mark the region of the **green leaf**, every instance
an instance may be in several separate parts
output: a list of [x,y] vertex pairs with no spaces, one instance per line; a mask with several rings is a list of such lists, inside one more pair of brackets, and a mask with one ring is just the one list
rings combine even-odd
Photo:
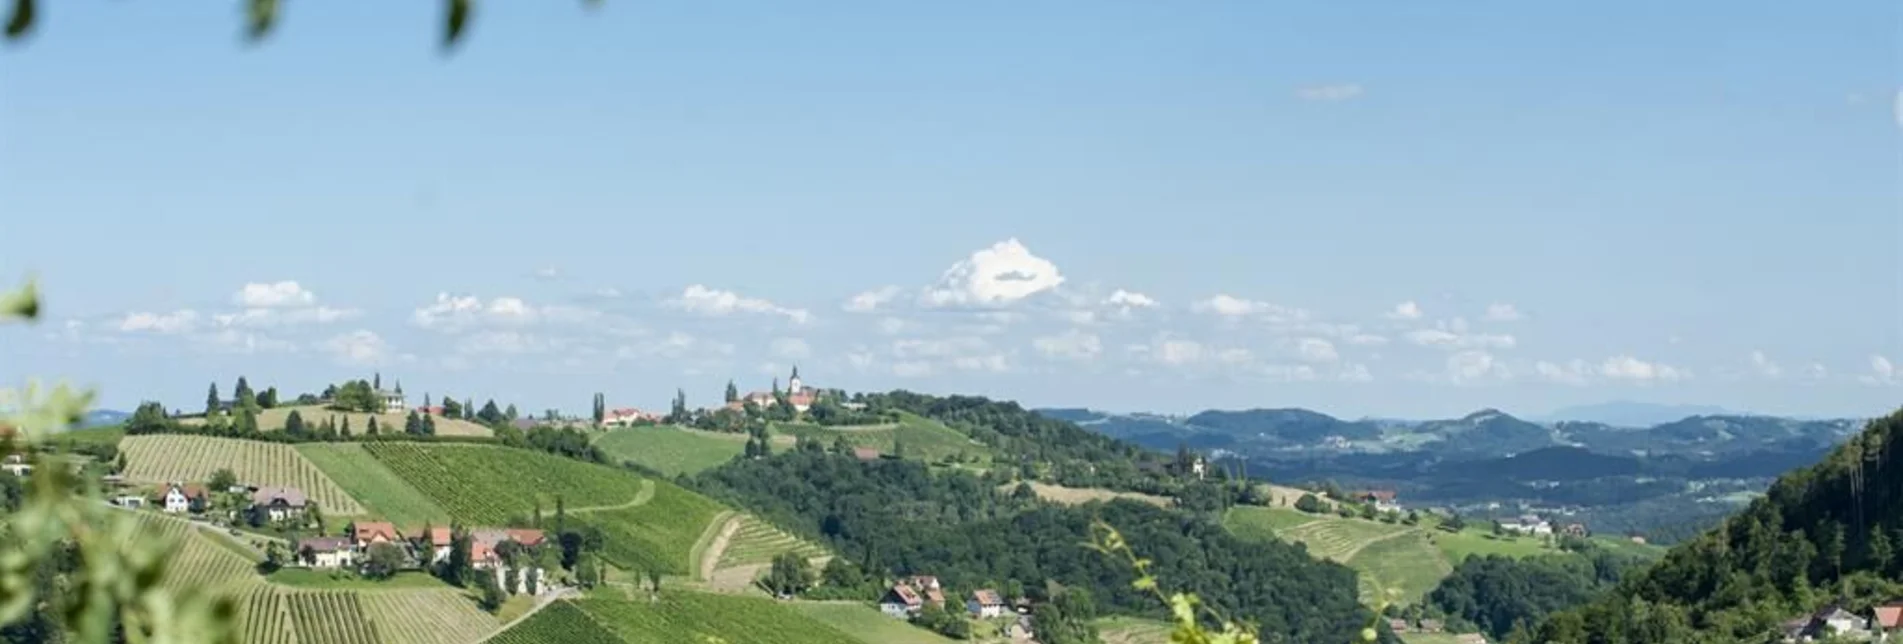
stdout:
[[262,40],[268,35],[275,24],[279,6],[278,0],[247,0],[247,38],[254,42]]
[[17,39],[26,35],[30,30],[35,20],[35,7],[34,0],[15,0],[13,10],[6,25],[5,32],[8,39]]
[[464,31],[472,9],[472,0],[448,0],[443,47],[448,50],[456,45]]
[[37,318],[40,307],[40,302],[36,284],[31,280],[19,290],[11,293],[0,294],[0,319],[19,317],[30,320]]

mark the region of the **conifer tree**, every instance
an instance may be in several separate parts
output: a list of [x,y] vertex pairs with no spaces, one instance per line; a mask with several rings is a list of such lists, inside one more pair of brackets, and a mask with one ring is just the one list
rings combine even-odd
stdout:
[[724,402],[731,403],[739,400],[739,395],[736,384],[730,379],[726,386]]
[[206,403],[205,414],[209,416],[215,415],[220,409],[220,401],[216,384],[214,382],[209,387]]

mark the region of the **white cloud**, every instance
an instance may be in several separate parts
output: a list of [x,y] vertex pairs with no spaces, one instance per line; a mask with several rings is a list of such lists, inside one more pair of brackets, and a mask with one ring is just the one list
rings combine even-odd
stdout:
[[1388,343],[1389,339],[1383,336],[1372,334],[1360,333],[1356,333],[1349,336],[1346,341],[1351,345],[1358,346],[1382,346]]
[[1483,319],[1487,321],[1500,322],[1508,322],[1521,320],[1525,317],[1514,305],[1506,303],[1493,303],[1488,306]]
[[[1517,345],[1515,339],[1512,335],[1479,333],[1468,334],[1442,329],[1419,329],[1403,334],[1409,341],[1420,346],[1447,349],[1510,349]],[[1450,326],[1457,329],[1464,328],[1464,323],[1458,323]]]
[[1098,357],[1102,352],[1102,342],[1098,336],[1075,329],[1071,329],[1059,334],[1039,337],[1033,340],[1033,347],[1042,354],[1050,357],[1077,360],[1089,360]]
[[1805,380],[1822,380],[1828,376],[1828,371],[1825,366],[1819,363],[1812,363],[1804,369],[1801,375]]
[[326,324],[357,317],[362,313],[354,309],[338,309],[325,306],[313,306],[300,308],[250,308],[234,313],[216,314],[212,316],[212,322],[221,327],[259,328],[313,323]]
[[895,286],[886,286],[878,289],[870,290],[852,296],[843,306],[844,310],[851,312],[871,312],[890,302],[900,294],[900,289]]
[[1887,385],[1898,384],[1903,380],[1899,380],[1897,370],[1893,363],[1886,357],[1881,355],[1870,355],[1869,360],[1870,373],[1859,377],[1860,382],[1873,385]]
[[1365,364],[1346,364],[1336,373],[1336,379],[1345,382],[1351,382],[1362,383],[1374,381],[1372,374]]
[[385,360],[389,353],[389,345],[375,332],[365,329],[359,329],[354,331],[334,336],[323,343],[321,348],[340,363],[351,365],[375,365]]
[[1341,358],[1332,342],[1318,338],[1302,338],[1296,342],[1296,350],[1301,360],[1312,363],[1331,363],[1336,362]]
[[1779,378],[1782,374],[1782,368],[1777,364],[1769,359],[1762,350],[1753,350],[1749,356],[1754,372],[1765,378]]
[[1156,308],[1160,303],[1145,294],[1117,289],[1103,302],[1107,305],[1124,309],[1141,308]]
[[1337,83],[1335,84],[1313,85],[1296,88],[1294,92],[1295,96],[1305,101],[1326,102],[1335,102],[1351,100],[1364,95],[1364,89],[1361,85],[1354,83]]
[[1218,294],[1207,299],[1194,302],[1191,307],[1194,311],[1228,318],[1259,317],[1274,323],[1282,323],[1305,320],[1309,318],[1309,312],[1298,308],[1284,307],[1269,302],[1249,300],[1225,294]]
[[1423,317],[1423,312],[1421,308],[1416,302],[1410,300],[1399,303],[1392,309],[1385,314],[1387,318],[1399,320],[1414,320]]
[[1594,369],[1584,361],[1576,359],[1564,364],[1560,364],[1546,361],[1538,361],[1535,366],[1535,373],[1543,380],[1562,384],[1577,385],[1586,385],[1594,375]]
[[117,325],[118,330],[125,332],[148,332],[162,334],[174,334],[188,332],[195,328],[200,315],[195,311],[186,309],[167,313],[136,312],[126,315]]
[[771,354],[777,357],[791,359],[800,359],[809,357],[812,352],[810,345],[802,338],[782,337],[771,340],[770,347]]
[[247,283],[231,297],[234,302],[248,308],[269,308],[309,306],[315,303],[316,297],[313,293],[301,287],[298,282],[288,280],[269,283]]
[[1599,367],[1598,372],[1600,376],[1610,379],[1638,382],[1668,382],[1689,379],[1691,374],[1685,370],[1661,363],[1644,361],[1629,355],[1620,355],[1606,359]]
[[1456,384],[1471,382],[1488,378],[1503,380],[1510,379],[1512,374],[1503,363],[1486,351],[1471,350],[1456,352],[1448,357],[1445,365],[1448,378]]
[[969,257],[956,263],[945,271],[936,285],[926,290],[921,299],[922,303],[933,306],[970,305],[985,306],[1009,304],[1039,293],[1055,289],[1065,281],[1054,263],[1033,254],[1014,237],[975,252]]
[[680,296],[668,301],[668,305],[694,313],[711,316],[722,316],[741,313],[782,315],[796,323],[805,323],[810,317],[808,310],[782,307],[764,299],[743,297],[734,292],[714,289],[695,283],[685,288]]

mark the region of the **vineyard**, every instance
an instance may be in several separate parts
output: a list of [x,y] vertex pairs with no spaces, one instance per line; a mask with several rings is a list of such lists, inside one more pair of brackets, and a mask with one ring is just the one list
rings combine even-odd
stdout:
[[254,561],[212,541],[213,536],[201,534],[186,521],[155,513],[140,512],[134,515],[138,528],[128,536],[141,542],[172,543],[162,584],[172,590],[219,588],[255,578]]
[[359,591],[351,590],[294,590],[256,582],[239,601],[242,641],[251,644],[463,644],[478,641],[496,626],[495,618],[477,608],[474,600],[454,590],[436,589]]
[[773,642],[777,644],[832,644],[855,641],[853,637],[769,599],[716,595],[677,591],[662,594],[658,602],[632,601],[600,595],[576,602],[587,614],[612,631],[623,641],[659,644],[702,644],[713,636],[727,642]]
[[721,554],[717,567],[722,568],[745,565],[768,563],[776,556],[785,552],[794,552],[810,559],[827,555],[823,548],[790,535],[755,517],[745,516],[740,519],[741,526],[728,543],[727,547]]
[[906,458],[935,461],[946,456],[957,455],[977,456],[990,454],[990,447],[974,442],[968,435],[934,420],[905,412],[898,423],[856,427],[830,427],[801,422],[791,423],[772,423],[771,428],[775,434],[812,438],[828,446],[841,437],[854,446],[873,448],[891,454],[899,443],[903,443]]
[[546,607],[530,618],[489,640],[485,644],[619,644],[622,640],[601,626],[574,604],[568,601],[558,601]]
[[478,641],[497,626],[496,618],[480,609],[471,597],[450,589],[420,589],[400,591],[369,591],[358,594],[362,609],[385,641],[400,644],[466,644]]
[[365,444],[363,448],[398,476],[441,507],[453,519],[473,525],[498,525],[516,518],[527,518],[537,506],[550,515],[555,511],[555,499],[560,496],[569,508],[625,505],[636,499],[642,488],[642,478],[631,473],[534,451],[492,446],[403,442],[374,442]]
[[441,525],[449,523],[449,515],[431,499],[406,482],[373,456],[360,443],[309,443],[297,445],[296,449],[365,507],[370,513],[401,526],[419,526],[426,523]]
[[298,644],[376,644],[380,641],[373,625],[364,615],[355,592],[338,590],[325,591],[287,592],[285,600],[298,636]]
[[329,516],[361,515],[365,510],[331,479],[290,445],[286,444],[192,435],[136,435],[125,437],[118,446],[128,461],[126,476],[129,480],[148,483],[205,482],[216,470],[229,468],[244,484],[295,487],[302,491]]
[[602,554],[605,559],[623,570],[656,566],[671,574],[687,574],[694,569],[692,555],[695,545],[713,520],[724,508],[716,502],[664,481],[653,481],[653,498],[639,507],[570,514],[570,520],[580,520],[600,528],[608,540]]
[[658,426],[615,430],[604,433],[594,443],[596,447],[606,452],[617,461],[631,461],[669,476],[685,473],[692,474],[724,464],[742,453],[748,436],[744,434],[727,434],[678,428],[671,426]]

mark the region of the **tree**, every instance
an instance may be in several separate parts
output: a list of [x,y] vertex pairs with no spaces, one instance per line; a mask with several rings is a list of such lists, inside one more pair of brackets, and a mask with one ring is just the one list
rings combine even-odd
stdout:
[[240,407],[236,428],[239,435],[244,436],[254,435],[260,432],[255,413],[252,406]]
[[432,415],[425,415],[421,418],[421,428],[423,435],[434,436],[437,432],[435,423]]
[[444,417],[454,419],[463,417],[464,411],[463,405],[452,397],[446,396],[443,401],[443,408],[442,413]]
[[418,435],[422,433],[422,425],[418,413],[413,410],[406,415],[404,432],[407,434],[412,435]]
[[1457,513],[1452,513],[1439,525],[1443,529],[1452,532],[1458,532],[1462,530],[1466,527],[1466,522],[1464,518]]
[[222,493],[236,486],[238,482],[234,472],[228,468],[220,468],[213,473],[209,478],[207,483],[212,493]]
[[348,381],[336,389],[330,408],[339,411],[373,413],[381,412],[384,404],[377,392],[368,382],[362,380]]
[[471,549],[471,536],[461,526],[452,526],[452,535],[450,551],[438,569],[438,575],[444,582],[457,587],[466,587],[473,571]]
[[[380,430],[378,421],[376,416],[370,416],[367,422],[367,427],[366,431],[367,435],[375,436],[380,434]],[[346,428],[348,421],[346,417]]]
[[477,419],[485,423],[493,425],[502,423],[506,418],[492,399],[487,401],[476,415]]
[[1295,503],[1295,509],[1308,513],[1318,513],[1325,512],[1326,509],[1318,497],[1312,493],[1304,493]]
[[264,409],[275,408],[279,403],[279,393],[275,387],[269,387],[257,397],[257,404]]
[[592,588],[600,583],[600,573],[597,562],[592,554],[584,554],[575,561],[572,567],[576,574],[576,582],[584,588]]
[[382,390],[380,378],[380,372],[373,373],[372,389],[376,391],[380,391]]
[[724,397],[724,402],[729,403],[738,401],[740,397],[736,384],[730,379],[726,386]]
[[519,417],[518,411],[514,404],[509,404],[504,412],[504,416],[507,420],[512,421],[517,420]]
[[479,604],[483,609],[492,613],[497,611],[506,600],[506,596],[491,571],[479,571],[476,576],[481,587],[482,594]]
[[802,592],[811,586],[815,578],[809,562],[803,557],[793,552],[785,552],[773,558],[769,571],[762,583],[771,592],[777,596],[790,596]]
[[215,381],[209,387],[206,403],[205,413],[208,417],[216,414],[220,411],[222,406]]
[[259,405],[255,393],[248,384],[245,377],[240,376],[234,388],[234,405],[246,409],[258,409]]
[[388,579],[401,567],[404,561],[404,556],[400,547],[390,543],[377,543],[370,546],[363,568],[363,573],[366,577],[379,580]]
[[265,554],[265,559],[258,564],[258,571],[262,574],[269,574],[282,568],[285,563],[285,555],[282,544],[274,540],[267,543]]
[[594,423],[597,427],[603,425],[606,419],[606,406],[604,394],[598,392],[594,394],[592,406],[592,415]]
[[687,405],[684,389],[677,389],[677,393],[672,402],[670,413],[666,419],[669,424],[683,424],[691,420]]

